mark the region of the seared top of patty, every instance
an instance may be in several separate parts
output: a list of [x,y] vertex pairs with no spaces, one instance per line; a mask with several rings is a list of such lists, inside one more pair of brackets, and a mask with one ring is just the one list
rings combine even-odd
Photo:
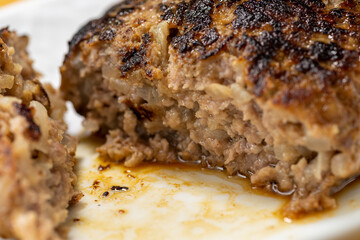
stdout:
[[[241,73],[231,79],[219,79],[219,83],[226,85],[236,82],[243,84],[245,89],[261,104],[294,115],[294,128],[299,118],[307,126],[313,125],[328,126],[327,131],[335,135],[342,131],[347,135],[340,137],[343,145],[350,146],[358,131],[359,101],[359,45],[360,9],[358,1],[348,0],[343,2],[314,0],[252,0],[238,1],[234,0],[150,1],[127,0],[110,8],[102,18],[91,21],[80,30],[70,42],[70,51],[65,60],[65,64],[73,58],[81,48],[83,58],[92,57],[90,48],[104,49],[111,46],[121,60],[116,67],[122,73],[119,77],[125,80],[135,71],[139,71],[145,81],[155,81],[167,76],[171,70],[167,68],[168,56],[175,54],[176,58],[188,63],[196,64],[200,62],[209,61],[222,55],[231,57],[235,73]],[[168,30],[165,47],[157,47],[163,44],[158,38],[157,30],[162,28],[163,24],[167,24]],[[154,58],[154,48],[161,52],[162,58]]]

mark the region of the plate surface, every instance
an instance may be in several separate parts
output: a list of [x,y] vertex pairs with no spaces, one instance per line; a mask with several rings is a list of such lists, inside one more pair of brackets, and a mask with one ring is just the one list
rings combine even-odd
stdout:
[[[339,209],[318,215],[310,216],[299,221],[289,223],[279,216],[278,210],[285,202],[284,198],[275,197],[251,190],[245,179],[229,178],[221,172],[177,165],[168,166],[155,164],[129,170],[119,165],[107,165],[98,159],[95,150],[98,143],[85,137],[79,146],[77,155],[79,162],[77,168],[79,179],[77,188],[86,196],[72,209],[66,225],[70,227],[69,239],[346,239],[358,239],[360,232],[360,184],[355,184],[338,197]],[[44,74],[42,80],[58,86],[60,79],[58,69],[67,50],[67,43],[75,32],[87,21],[98,16],[117,0],[28,0],[14,3],[0,9],[0,27],[6,26],[31,36],[30,52],[35,61],[35,67]],[[67,117],[71,133],[79,134],[81,130],[81,119],[71,109]],[[99,171],[101,165],[103,170]]]

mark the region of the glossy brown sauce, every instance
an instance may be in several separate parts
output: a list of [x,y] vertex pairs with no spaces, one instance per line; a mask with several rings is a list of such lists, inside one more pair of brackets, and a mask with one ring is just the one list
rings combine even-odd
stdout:
[[[132,168],[128,168],[128,171],[134,173],[141,171],[152,171],[155,169],[175,169],[181,171],[198,171],[216,175],[228,181],[233,182],[240,185],[247,193],[251,193],[263,196],[276,198],[282,200],[288,200],[289,198],[288,196],[277,194],[273,192],[267,191],[261,188],[253,187],[248,179],[241,176],[236,175],[232,176],[227,175],[225,171],[220,170],[216,169],[210,169],[204,168],[197,164],[187,163],[167,163],[155,162],[153,163],[143,163],[136,167]],[[103,162],[109,164],[109,163],[103,160],[99,156],[98,161]],[[111,163],[109,165],[117,165],[117,163]]]
[[95,150],[104,140],[86,137],[81,139],[77,153],[78,160],[77,169],[78,182],[76,187],[85,195],[79,202],[71,207],[70,214],[66,226],[71,228],[69,240],[89,237],[89,239],[146,239],[150,236],[157,239],[169,239],[174,235],[184,239],[205,238],[220,239],[225,230],[230,239],[245,238],[261,239],[283,233],[298,235],[293,230],[305,229],[310,225],[317,229],[322,222],[328,222],[342,219],[341,217],[360,209],[360,180],[353,182],[342,191],[335,196],[338,201],[338,208],[331,210],[306,215],[299,219],[287,219],[282,216],[281,211],[282,207],[290,200],[290,196],[284,196],[260,189],[253,188],[248,180],[238,176],[228,176],[224,171],[204,169],[198,165],[179,163],[172,164],[158,163],[145,163],[135,168],[127,168],[121,163],[111,163],[99,158]]
[[[242,176],[230,176],[224,171],[217,169],[209,169],[201,167],[200,164],[188,163],[163,163],[159,162],[143,163],[137,167],[129,168],[125,168],[122,163],[109,162],[97,156],[94,166],[100,176],[106,171],[118,168],[125,169],[124,172],[128,178],[138,181],[138,177],[141,177],[141,175],[162,170],[174,170],[184,172],[200,172],[212,175],[215,175],[226,181],[237,184],[241,187],[243,193],[248,194],[254,194],[260,196],[273,198],[283,202],[283,205],[274,212],[274,216],[286,223],[290,223],[305,224],[315,222],[322,219],[334,216],[336,213],[336,209],[330,209],[318,212],[315,212],[299,216],[295,219],[286,218],[282,213],[283,207],[291,200],[291,196],[283,195],[260,188],[254,187],[251,185],[250,181]],[[354,190],[360,188],[360,178],[351,181],[343,186],[334,196],[338,203],[342,196]],[[94,149],[102,144],[104,140],[100,138],[92,137],[86,137],[81,140]],[[100,197],[106,197],[109,195],[107,191],[98,193]],[[198,183],[194,182],[188,182],[184,181],[183,184],[189,186]],[[94,179],[94,182],[99,181],[103,181],[103,179]],[[206,181],[200,184],[206,185]],[[165,175],[164,181],[167,180]],[[96,186],[92,189],[95,190]]]
[[[133,176],[137,174],[137,172],[149,172],[160,169],[175,169],[181,171],[194,171],[207,172],[211,174],[214,174],[222,178],[235,183],[242,187],[242,190],[246,192],[262,196],[275,198],[285,202],[282,206],[273,214],[287,223],[307,224],[309,223],[318,221],[322,219],[331,217],[335,215],[335,209],[326,209],[322,211],[309,213],[305,215],[300,215],[293,219],[288,218],[283,215],[282,210],[288,203],[292,198],[289,196],[278,194],[261,188],[253,187],[248,179],[241,176],[231,176],[227,175],[225,171],[218,170],[214,169],[207,169],[199,166],[201,165],[187,163],[163,163],[157,162],[153,163],[143,163],[136,167],[127,169],[128,176]],[[350,181],[341,188],[338,192],[334,194],[335,199],[339,202],[339,199],[344,195],[350,192],[356,188],[360,188],[360,178],[357,178]],[[115,166],[122,163],[110,163],[98,157],[98,161],[103,164],[98,165],[101,166],[106,166],[107,168],[111,168],[111,166]]]
[[[168,170],[175,169],[179,171],[183,171],[186,172],[190,171],[199,172],[204,172],[218,176],[227,181],[235,183],[242,187],[242,191],[246,194],[255,194],[261,196],[275,198],[285,203],[282,206],[274,212],[274,215],[286,223],[292,223],[305,224],[317,221],[334,215],[334,209],[328,209],[323,211],[310,213],[305,215],[300,215],[294,219],[290,219],[284,216],[282,212],[283,207],[287,205],[291,198],[290,196],[278,194],[274,192],[252,186],[249,180],[241,176],[231,176],[227,175],[225,171],[218,170],[214,169],[207,169],[199,166],[201,165],[186,163],[167,163],[156,162],[152,163],[143,163],[136,167],[128,168],[123,172],[128,174],[128,177],[136,178],[137,174],[148,173],[161,169]],[[96,162],[99,162],[99,168],[103,168],[105,165],[108,170],[117,166],[123,166],[122,163],[111,163],[103,160],[102,158],[98,157]],[[337,199],[341,197],[342,194],[350,188],[356,187],[360,187],[360,179],[351,183],[345,187],[345,191],[340,191],[334,195]],[[186,183],[186,185],[196,184],[198,183]]]

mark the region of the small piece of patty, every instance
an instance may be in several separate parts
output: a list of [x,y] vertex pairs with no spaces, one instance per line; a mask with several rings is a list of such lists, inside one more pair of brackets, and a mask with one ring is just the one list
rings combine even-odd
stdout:
[[42,85],[37,79],[37,74],[32,67],[32,62],[26,50],[29,39],[25,36],[19,36],[6,28],[0,30],[0,187],[1,191],[0,200],[0,237],[19,239],[38,240],[63,239],[66,235],[59,225],[66,220],[68,204],[74,194],[74,186],[76,178],[73,171],[76,140],[65,133],[66,126],[63,120],[63,115],[66,109],[64,101],[60,98],[59,93],[49,85]]

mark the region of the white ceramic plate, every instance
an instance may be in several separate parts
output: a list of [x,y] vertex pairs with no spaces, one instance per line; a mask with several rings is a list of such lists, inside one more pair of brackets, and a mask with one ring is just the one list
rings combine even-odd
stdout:
[[[79,179],[77,188],[86,196],[72,209],[66,225],[70,228],[69,239],[76,239],[346,239],[360,239],[360,186],[350,188],[338,198],[339,208],[333,211],[305,218],[300,221],[289,223],[279,216],[279,209],[284,203],[284,199],[262,194],[251,190],[245,180],[230,178],[216,171],[194,169],[190,167],[150,165],[130,170],[120,166],[113,166],[101,172],[98,167],[107,165],[99,161],[95,152],[96,143],[85,138],[80,144],[77,154],[79,161],[77,168]],[[16,3],[0,9],[0,27],[9,25],[13,29],[31,36],[30,52],[35,61],[35,66],[43,75],[43,81],[50,82],[58,87],[60,79],[58,69],[67,50],[67,43],[78,28],[90,19],[101,15],[103,11],[118,0],[29,0]],[[71,133],[77,134],[81,131],[80,118],[70,109],[67,119]],[[129,187],[126,192],[126,188],[110,189],[114,186]]]

